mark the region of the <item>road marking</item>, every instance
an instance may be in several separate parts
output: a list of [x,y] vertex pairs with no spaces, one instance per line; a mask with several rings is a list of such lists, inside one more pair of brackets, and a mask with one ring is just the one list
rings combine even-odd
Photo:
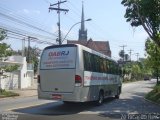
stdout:
[[104,111],[94,111],[96,112],[92,111],[82,111],[84,112],[80,112],[76,114],[97,114],[104,113]]

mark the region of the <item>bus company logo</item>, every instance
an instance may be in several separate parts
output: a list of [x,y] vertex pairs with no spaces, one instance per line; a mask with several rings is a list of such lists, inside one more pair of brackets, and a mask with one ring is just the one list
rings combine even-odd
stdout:
[[69,51],[56,51],[58,52],[55,51],[53,52],[49,52],[48,56],[52,57],[55,56],[56,57],[61,56],[65,56],[69,55]]

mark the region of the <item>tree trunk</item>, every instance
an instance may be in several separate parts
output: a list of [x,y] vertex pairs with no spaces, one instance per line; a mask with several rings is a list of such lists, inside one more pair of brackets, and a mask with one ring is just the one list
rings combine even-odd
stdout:
[[159,82],[159,71],[157,67],[157,85]]

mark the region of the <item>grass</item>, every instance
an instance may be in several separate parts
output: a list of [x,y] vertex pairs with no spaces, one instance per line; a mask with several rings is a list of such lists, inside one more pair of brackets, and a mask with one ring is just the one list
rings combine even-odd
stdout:
[[153,90],[148,93],[145,97],[147,99],[156,103],[160,104],[160,84],[157,84],[153,89]]
[[10,91],[7,91],[3,89],[0,89],[0,98],[10,97],[19,96],[19,95],[20,94],[16,93]]

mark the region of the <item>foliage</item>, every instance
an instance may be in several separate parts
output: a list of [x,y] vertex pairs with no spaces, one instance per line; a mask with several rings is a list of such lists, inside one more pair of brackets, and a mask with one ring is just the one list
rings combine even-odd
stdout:
[[[12,54],[12,50],[10,49],[10,45],[6,45],[8,44],[2,42],[3,38],[4,40],[7,35],[6,31],[2,29],[0,29],[0,42],[1,40],[0,47],[0,61],[4,60],[4,58],[5,60],[7,56],[11,56]],[[18,69],[18,65],[11,65],[13,66],[9,65],[2,65],[4,66],[0,66],[0,70],[2,75],[3,73],[4,72],[10,72]]]
[[151,39],[153,39],[156,44],[160,47],[160,0],[122,0],[121,4],[123,4],[126,8],[126,12],[124,17],[125,17],[127,22],[130,22],[131,26],[135,27],[142,26],[147,33]]
[[125,54],[124,56],[124,60],[127,61],[129,61],[129,57],[130,58],[128,54]]
[[[159,74],[160,76],[159,70],[160,72],[160,49],[154,42],[153,40],[152,42],[152,40],[148,38],[146,41],[145,46],[145,50],[147,54],[147,65],[151,67],[152,71],[152,74],[158,78]],[[158,84],[158,80],[157,78],[157,82]]]
[[124,66],[124,72],[125,76],[129,76],[130,77],[125,77],[124,81],[125,80],[130,80],[128,81],[133,80],[141,80],[146,76],[151,76],[151,70],[146,64],[146,59],[142,60],[144,61],[136,62],[134,62],[134,61],[126,63]]
[[18,69],[19,67],[19,65],[11,65],[13,66],[9,65],[7,65],[5,66],[0,68],[0,70],[2,70],[6,72],[11,72]]
[[152,101],[157,103],[160,104],[160,84],[157,84],[153,89],[153,90],[146,95],[145,98]]
[[[38,57],[40,57],[40,52],[41,54],[40,50],[41,51],[38,47],[30,47],[29,52],[29,58],[28,55],[28,50],[25,46],[25,51],[24,49],[25,53],[24,51],[24,57],[25,55],[28,62],[29,60],[29,63],[33,63],[34,67],[34,73],[36,73],[37,72],[39,60]],[[19,50],[13,54],[17,54],[21,55],[22,54],[22,50]]]
[[152,40],[148,38],[146,41],[145,46],[145,51],[147,52],[148,62],[151,67],[154,68],[160,67],[160,49]]
[[123,61],[128,61],[129,59],[129,55],[127,54],[125,54],[124,50],[121,50],[119,53],[120,58],[123,59],[125,60]]
[[0,89],[0,98],[7,97],[20,96],[18,95],[20,94],[16,93],[10,91],[7,91],[3,89]]
[[123,60],[124,56],[124,50],[122,50],[119,52],[119,55]]
[[1,28],[0,29],[0,41],[7,37],[6,31]]

